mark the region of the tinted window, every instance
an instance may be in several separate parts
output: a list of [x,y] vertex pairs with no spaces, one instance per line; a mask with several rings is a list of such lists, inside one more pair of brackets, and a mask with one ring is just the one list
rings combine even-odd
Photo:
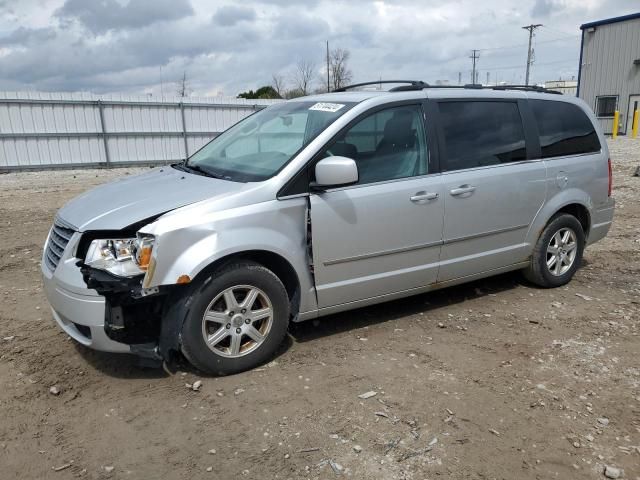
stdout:
[[601,147],[594,126],[582,109],[575,105],[559,101],[531,100],[529,102],[532,108],[538,127],[542,152],[542,158],[589,153],[599,151]]
[[603,96],[597,97],[596,104],[596,113],[598,117],[613,117],[616,109],[617,101],[617,96]]
[[445,138],[446,152],[446,170],[456,170],[526,160],[525,138],[522,123],[517,104],[513,102],[483,101],[459,101],[457,102],[443,102],[439,104],[440,114]]
[[329,156],[344,156],[356,160],[359,172],[359,184],[363,184],[427,174],[427,153],[421,106],[407,105],[382,110],[366,117],[351,127],[326,149],[321,158]]

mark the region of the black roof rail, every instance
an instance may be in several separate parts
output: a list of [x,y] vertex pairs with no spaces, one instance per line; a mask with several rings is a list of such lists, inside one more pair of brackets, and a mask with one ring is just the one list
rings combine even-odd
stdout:
[[508,90],[529,91],[543,93],[558,94],[562,94],[561,92],[534,85],[493,85],[471,84],[466,84],[464,85],[430,85],[425,88],[434,89],[474,89],[497,90]]
[[515,84],[495,85],[469,84],[461,85],[430,85],[423,81],[409,80],[381,80],[377,81],[366,82],[350,85],[333,90],[333,92],[344,92],[351,89],[365,86],[387,84],[403,84],[388,90],[389,92],[410,91],[426,89],[481,89],[504,90],[510,90],[527,91],[554,94],[562,94],[561,92],[536,85],[519,85]]
[[407,90],[419,90],[430,86],[424,82],[412,80],[380,80],[378,81],[373,81],[354,84],[339,88],[332,91],[332,92],[344,92],[348,90],[360,87],[373,85],[390,84],[408,84],[404,87],[395,87],[389,91],[400,91],[400,89]]
[[412,91],[425,89],[426,88],[430,88],[430,85],[424,82],[420,81],[416,81],[408,85],[403,85],[395,87],[389,89],[389,92],[408,91]]
[[535,85],[496,85],[483,88],[491,88],[495,90],[512,90],[533,91],[543,93],[558,94],[562,95],[562,92]]

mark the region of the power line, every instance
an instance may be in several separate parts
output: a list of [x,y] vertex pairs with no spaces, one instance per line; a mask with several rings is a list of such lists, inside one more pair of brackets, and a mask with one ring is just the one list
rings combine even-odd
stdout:
[[[575,61],[575,57],[570,59],[566,59],[555,61],[548,62],[536,63],[536,65],[541,66],[552,65],[557,64],[564,63],[568,64]],[[516,69],[521,68],[521,65],[513,65],[509,66],[487,66],[483,69],[490,70],[497,70]]]
[[572,34],[568,32],[552,28],[547,25],[543,26],[543,31],[546,30],[548,30],[557,34],[559,34],[565,36],[575,36],[580,37],[581,35],[576,34]]
[[[478,49],[479,51],[500,50],[526,47],[528,46],[527,42],[522,44],[518,44],[505,46],[494,47],[490,47]],[[580,38],[580,35],[574,35],[570,36],[546,40],[538,41],[535,43],[539,44],[554,43],[554,42]],[[527,27],[522,27],[525,28]]]
[[521,28],[528,30],[529,34],[528,49],[527,61],[526,70],[525,85],[529,85],[530,71],[531,64],[533,63],[533,57],[532,40],[534,35],[534,31],[538,28],[544,26],[541,24],[532,24]]
[[[496,65],[483,66],[482,70],[489,71],[500,70],[519,69],[522,67],[521,64],[503,65],[498,64]],[[536,66],[544,66],[562,64],[574,66],[575,58],[567,58],[558,60],[546,62],[536,62]],[[455,75],[460,73],[459,70],[455,70],[456,66],[452,66],[450,70],[442,70],[438,73],[441,75]]]

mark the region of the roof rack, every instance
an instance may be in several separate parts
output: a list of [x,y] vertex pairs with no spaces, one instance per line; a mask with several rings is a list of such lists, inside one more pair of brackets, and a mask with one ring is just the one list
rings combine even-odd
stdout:
[[484,87],[482,88],[491,88],[495,90],[512,90],[533,91],[543,93],[557,94],[562,95],[562,92],[535,85],[494,85],[496,86]]
[[373,81],[354,84],[339,88],[332,91],[333,92],[344,92],[348,90],[360,87],[373,85],[390,84],[409,84],[404,87],[396,87],[389,90],[390,91],[399,91],[399,89],[414,90],[421,90],[430,86],[424,82],[412,80],[381,80],[377,81]]
[[563,94],[558,91],[535,85],[518,85],[514,84],[496,85],[468,84],[463,85],[431,85],[425,88],[436,89],[466,89],[503,90],[513,90],[537,92],[542,93],[559,94]]
[[423,81],[407,80],[382,80],[378,81],[364,82],[343,87],[333,90],[333,92],[344,92],[351,89],[364,86],[386,84],[405,84],[387,90],[390,92],[407,91],[412,91],[426,89],[479,89],[502,90],[510,90],[527,91],[554,94],[562,94],[561,92],[536,85],[519,85],[515,84],[501,85],[489,85],[487,86],[479,84],[451,85],[430,85]]

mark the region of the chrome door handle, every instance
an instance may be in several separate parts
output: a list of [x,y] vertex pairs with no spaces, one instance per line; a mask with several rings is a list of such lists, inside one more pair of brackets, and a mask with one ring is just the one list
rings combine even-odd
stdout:
[[431,192],[417,192],[416,194],[410,197],[410,201],[416,203],[431,200],[437,199],[439,195],[437,194],[439,193]]
[[451,190],[450,189],[450,193],[452,196],[456,196],[475,191],[476,187],[471,185],[463,185],[459,187]]

